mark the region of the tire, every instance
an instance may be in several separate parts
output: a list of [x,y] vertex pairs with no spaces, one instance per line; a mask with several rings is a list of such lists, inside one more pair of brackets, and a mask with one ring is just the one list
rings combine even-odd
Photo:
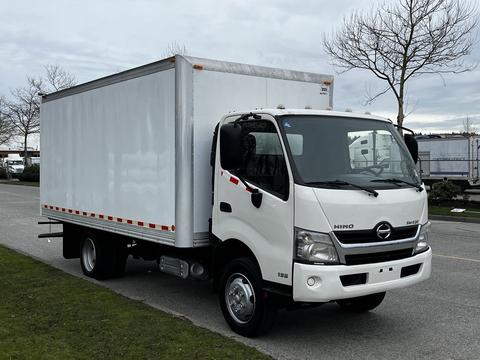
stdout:
[[80,262],[83,273],[87,276],[98,280],[102,280],[123,275],[125,267],[127,256],[126,250],[122,242],[106,237],[104,238],[97,234],[86,232],[80,242]]
[[221,277],[219,285],[219,299],[221,310],[226,321],[233,331],[243,336],[250,337],[254,337],[266,333],[271,327],[276,319],[277,309],[276,305],[269,300],[262,288],[262,279],[260,269],[254,260],[250,258],[240,258],[234,260],[227,264]]
[[366,312],[372,310],[377,307],[381,304],[385,296],[385,292],[378,293],[354,298],[339,300],[337,302],[343,309],[349,311],[359,313]]

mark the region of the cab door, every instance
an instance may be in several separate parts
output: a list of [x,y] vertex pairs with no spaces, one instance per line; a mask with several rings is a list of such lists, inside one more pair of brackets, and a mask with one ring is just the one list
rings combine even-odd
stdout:
[[[237,122],[241,130],[238,130],[239,138],[236,145],[228,146],[219,146],[223,142],[230,141],[223,136],[221,127],[217,142],[217,152],[214,179],[214,201],[212,233],[222,241],[233,239],[241,241],[251,249],[259,263],[264,280],[291,285],[292,271],[294,208],[293,182],[290,168],[285,155],[285,150],[275,120],[271,116],[262,114],[260,118],[255,119],[251,118]],[[235,168],[228,169],[222,168],[222,158],[233,157],[238,160]],[[227,118],[222,124],[231,123],[236,118]],[[258,195],[251,194],[258,191],[261,195],[261,204],[258,203]]]

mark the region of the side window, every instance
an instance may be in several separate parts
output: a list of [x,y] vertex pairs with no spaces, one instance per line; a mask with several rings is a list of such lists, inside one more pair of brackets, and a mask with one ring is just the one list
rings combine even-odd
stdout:
[[289,189],[288,172],[279,136],[273,123],[265,120],[254,120],[242,122],[242,141],[243,145],[242,160],[242,166],[237,171],[240,176],[262,189],[275,195],[285,200],[288,198]]

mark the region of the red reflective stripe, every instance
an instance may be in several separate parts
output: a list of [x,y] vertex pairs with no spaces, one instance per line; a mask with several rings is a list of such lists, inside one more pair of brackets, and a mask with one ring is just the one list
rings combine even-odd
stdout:
[[[83,211],[65,208],[44,204],[43,203],[42,208],[48,209],[71,213],[78,215],[88,216],[94,218],[96,217],[100,219],[107,219],[111,221],[115,221],[121,223],[127,223],[127,224],[140,226],[142,227],[147,226],[152,229],[160,229],[163,231],[175,231],[175,225],[167,226],[169,225],[157,225],[153,223],[146,223],[142,221],[134,221],[130,219],[117,218],[112,216],[108,216],[101,214],[91,213]],[[238,184],[239,180],[233,177],[231,177],[230,181],[235,184]]]
[[233,177],[230,177],[230,182],[234,183],[236,186],[239,182],[239,180]]

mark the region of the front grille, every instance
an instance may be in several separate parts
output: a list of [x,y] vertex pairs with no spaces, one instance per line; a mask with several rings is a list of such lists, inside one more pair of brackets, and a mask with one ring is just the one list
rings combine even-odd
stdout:
[[397,240],[405,239],[414,237],[416,235],[418,228],[418,224],[413,226],[409,226],[393,228],[390,236],[386,240],[381,239],[377,236],[375,228],[370,230],[343,231],[335,231],[334,233],[337,238],[341,243],[346,244],[368,243],[377,242]]
[[345,261],[346,265],[358,265],[363,264],[376,263],[388,261],[398,260],[410,257],[413,253],[413,248],[407,248],[409,249],[404,249],[392,251],[372,253],[360,254],[349,255],[345,255]]

